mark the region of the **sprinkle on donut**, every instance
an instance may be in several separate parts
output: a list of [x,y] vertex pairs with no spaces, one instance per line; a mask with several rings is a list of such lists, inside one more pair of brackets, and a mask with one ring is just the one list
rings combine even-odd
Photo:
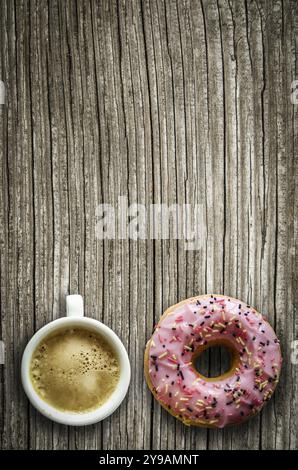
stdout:
[[[228,425],[240,423],[260,411],[263,406],[271,397],[278,382],[282,360],[279,342],[272,328],[262,315],[249,305],[236,299],[220,295],[205,295],[186,300],[168,309],[155,327],[154,332],[146,347],[145,358],[145,374],[147,382],[156,399],[173,415],[188,425],[215,427],[221,428]],[[234,359],[231,370],[227,373],[211,379],[204,377],[195,369],[193,361],[206,347],[225,344],[233,351]]]

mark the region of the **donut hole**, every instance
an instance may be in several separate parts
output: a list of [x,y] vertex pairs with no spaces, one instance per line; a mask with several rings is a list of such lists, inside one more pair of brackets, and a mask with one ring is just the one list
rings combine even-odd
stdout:
[[205,347],[195,353],[193,360],[193,366],[198,374],[204,378],[211,380],[215,380],[224,376],[228,376],[233,374],[234,370],[237,360],[237,356],[235,352],[231,347],[226,344],[213,344],[211,343]]

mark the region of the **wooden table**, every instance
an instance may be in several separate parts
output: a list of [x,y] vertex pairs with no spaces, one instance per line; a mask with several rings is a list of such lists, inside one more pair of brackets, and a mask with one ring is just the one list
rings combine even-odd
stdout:
[[[0,105],[1,205],[0,219],[1,267],[1,336],[6,348],[5,366],[1,366],[1,448],[60,449],[285,449],[298,447],[298,366],[291,362],[292,341],[297,338],[297,234],[298,228],[297,155],[298,109],[291,86],[298,77],[298,1],[222,0],[132,0],[22,1],[0,0],[0,77],[6,88],[6,106]],[[247,301],[268,317],[281,340],[284,359],[280,386],[262,413],[242,426],[216,431],[186,428],[161,409],[148,390],[143,378],[143,351],[154,325],[166,307],[185,298],[205,292],[224,293]],[[29,405],[20,384],[20,359],[27,341],[38,328],[65,313],[65,295],[80,292],[85,298],[86,314],[103,321],[119,334],[128,350],[132,367],[132,381],[127,399],[112,417],[95,426],[73,429],[47,421]],[[107,202],[115,207],[119,196],[126,196],[129,204],[198,204],[205,217],[204,237],[198,249],[186,251],[184,240],[100,240],[97,235],[98,205]],[[221,370],[220,356],[210,354],[210,373]]]

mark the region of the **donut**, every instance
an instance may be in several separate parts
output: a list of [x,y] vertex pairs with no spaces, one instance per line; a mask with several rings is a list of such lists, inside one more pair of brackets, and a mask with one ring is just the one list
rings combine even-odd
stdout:
[[[259,412],[272,395],[279,380],[282,360],[279,341],[274,331],[264,317],[253,308],[240,300],[222,295],[203,295],[187,299],[167,309],[157,324],[145,350],[144,366],[145,378],[150,389],[157,401],[171,414],[186,425],[214,428],[222,428],[228,425],[239,424]],[[225,345],[230,351],[232,357],[230,370],[218,377],[208,378],[200,374],[195,367],[195,362],[199,355],[208,347]]]

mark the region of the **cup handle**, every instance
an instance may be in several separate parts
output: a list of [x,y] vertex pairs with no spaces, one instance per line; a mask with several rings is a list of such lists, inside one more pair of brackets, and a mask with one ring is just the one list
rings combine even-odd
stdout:
[[81,295],[68,295],[66,298],[66,313],[67,317],[83,317],[84,315],[83,299]]

